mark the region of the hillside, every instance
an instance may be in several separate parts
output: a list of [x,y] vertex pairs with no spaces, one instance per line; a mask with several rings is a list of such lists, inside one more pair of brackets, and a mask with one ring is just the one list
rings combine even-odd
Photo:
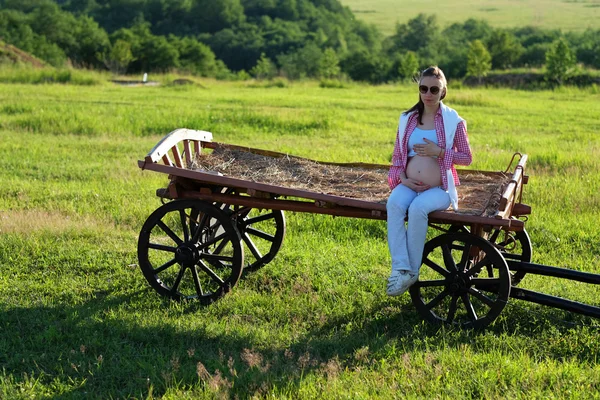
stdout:
[[12,45],[6,43],[0,40],[0,63],[8,61],[12,63],[19,63],[28,64],[35,67],[42,67],[45,65],[44,62],[32,55]]
[[349,7],[358,19],[374,24],[386,35],[392,34],[396,23],[404,23],[421,13],[431,14],[435,13],[441,26],[445,26],[471,18],[487,20],[493,27],[503,27],[507,28],[529,26],[547,29],[560,29],[564,31],[582,32],[588,28],[596,29],[600,28],[600,0],[579,0],[575,1],[559,0],[493,0],[478,3],[450,0],[439,2],[408,0],[403,1],[401,8],[396,0],[339,0],[343,5]]

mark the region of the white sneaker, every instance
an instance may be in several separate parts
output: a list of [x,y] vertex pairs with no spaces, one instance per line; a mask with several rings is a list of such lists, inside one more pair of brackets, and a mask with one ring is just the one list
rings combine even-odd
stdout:
[[388,279],[387,292],[388,296],[398,296],[406,292],[418,279],[418,275],[406,270],[394,270]]

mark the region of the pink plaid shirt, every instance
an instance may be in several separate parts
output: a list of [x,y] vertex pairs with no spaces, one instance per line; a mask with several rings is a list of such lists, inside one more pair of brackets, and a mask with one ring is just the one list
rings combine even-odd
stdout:
[[[464,122],[461,121],[457,126],[453,145],[451,149],[447,149],[443,158],[438,158],[438,162],[442,179],[443,188],[448,191],[448,183],[446,170],[451,168],[456,187],[460,184],[457,172],[454,165],[470,165],[472,161],[472,156],[466,129]],[[408,141],[410,136],[418,125],[418,113],[414,112],[408,118],[405,134],[400,144],[400,133],[398,128],[392,159],[392,164],[388,176],[388,182],[391,190],[401,183],[400,174],[405,171],[408,160]],[[446,143],[444,126],[442,116],[441,106],[434,117],[435,127],[439,147],[446,149]]]

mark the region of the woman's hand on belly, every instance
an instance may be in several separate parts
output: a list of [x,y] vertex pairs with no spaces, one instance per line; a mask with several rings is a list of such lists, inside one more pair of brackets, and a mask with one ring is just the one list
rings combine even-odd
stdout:
[[402,184],[410,189],[411,189],[417,193],[422,192],[431,188],[431,186],[426,184],[422,182],[411,178],[408,178],[404,180],[403,179]]

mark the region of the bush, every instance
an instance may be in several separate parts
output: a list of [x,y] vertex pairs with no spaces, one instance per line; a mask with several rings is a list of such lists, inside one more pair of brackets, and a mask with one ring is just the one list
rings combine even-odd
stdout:
[[321,79],[319,86],[322,88],[336,88],[334,89],[346,88],[348,87],[345,83],[339,80],[335,79]]

